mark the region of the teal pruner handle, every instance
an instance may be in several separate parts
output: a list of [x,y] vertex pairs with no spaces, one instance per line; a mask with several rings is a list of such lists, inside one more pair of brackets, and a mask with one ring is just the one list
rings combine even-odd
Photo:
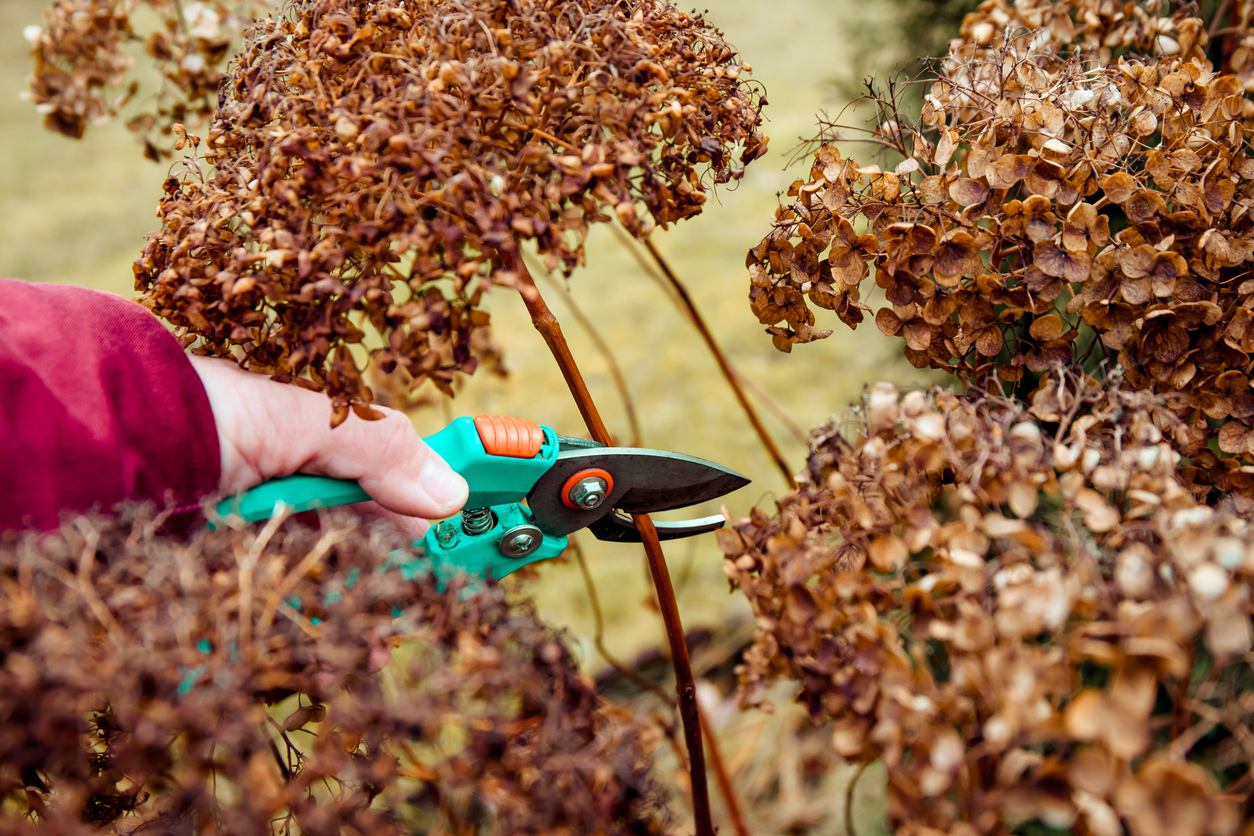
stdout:
[[[460,417],[440,431],[423,440],[469,483],[470,493],[465,508],[480,508],[521,501],[557,458],[558,438],[551,428],[521,419],[495,416]],[[356,481],[301,474],[271,480],[218,504],[217,513],[224,518],[233,514],[251,522],[271,518],[279,502],[288,506],[293,513],[370,500],[369,496]]]

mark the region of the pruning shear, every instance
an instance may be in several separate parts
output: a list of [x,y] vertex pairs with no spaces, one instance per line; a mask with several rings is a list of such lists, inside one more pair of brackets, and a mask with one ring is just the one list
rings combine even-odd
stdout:
[[[593,441],[557,435],[550,427],[516,417],[482,416],[459,418],[424,441],[469,482],[470,492],[462,514],[433,526],[418,545],[443,578],[460,571],[499,578],[535,561],[556,557],[567,548],[569,534],[584,528],[603,541],[637,542],[641,539],[630,516],[684,507],[722,496],[749,483],[748,479],[718,464],[678,453],[652,449],[607,447]],[[269,518],[281,502],[295,512],[370,500],[356,481],[300,474],[269,481],[217,505],[222,518],[234,514],[249,522]],[[719,515],[699,519],[655,523],[660,539],[684,538],[721,528],[725,520]]]

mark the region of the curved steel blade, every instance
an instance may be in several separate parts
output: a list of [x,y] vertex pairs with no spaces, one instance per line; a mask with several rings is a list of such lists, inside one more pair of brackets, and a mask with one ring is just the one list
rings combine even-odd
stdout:
[[[616,542],[641,542],[641,537],[633,522],[631,516],[619,511],[612,510],[589,525],[588,529],[598,540]],[[653,521],[660,540],[669,540],[698,535],[719,529],[726,523],[722,514],[708,517],[681,521]]]
[[[749,483],[745,477],[718,464],[694,457],[667,451],[633,448],[588,447],[563,449],[554,465],[541,477],[528,495],[528,503],[539,527],[549,536],[562,536],[588,526],[614,509],[629,513],[649,513],[688,506],[722,496]],[[562,489],[571,476],[583,470],[593,468],[605,470],[613,477],[613,489],[601,506],[593,510],[571,509],[562,502]]]

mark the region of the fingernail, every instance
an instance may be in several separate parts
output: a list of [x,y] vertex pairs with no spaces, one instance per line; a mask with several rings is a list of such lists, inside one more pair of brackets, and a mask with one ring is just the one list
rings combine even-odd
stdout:
[[462,476],[451,469],[444,461],[433,455],[427,461],[419,474],[419,482],[426,493],[435,502],[448,507],[461,506],[468,494],[468,484]]

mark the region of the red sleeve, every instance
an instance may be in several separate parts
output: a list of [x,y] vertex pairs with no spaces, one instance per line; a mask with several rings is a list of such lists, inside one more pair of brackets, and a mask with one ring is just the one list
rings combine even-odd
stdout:
[[31,527],[45,530],[58,526],[61,511],[110,510],[119,501],[136,498],[191,507],[201,495],[216,491],[220,480],[220,453],[216,428],[204,387],[180,346],[156,319],[137,304],[111,294],[71,287],[0,280],[0,530]]

